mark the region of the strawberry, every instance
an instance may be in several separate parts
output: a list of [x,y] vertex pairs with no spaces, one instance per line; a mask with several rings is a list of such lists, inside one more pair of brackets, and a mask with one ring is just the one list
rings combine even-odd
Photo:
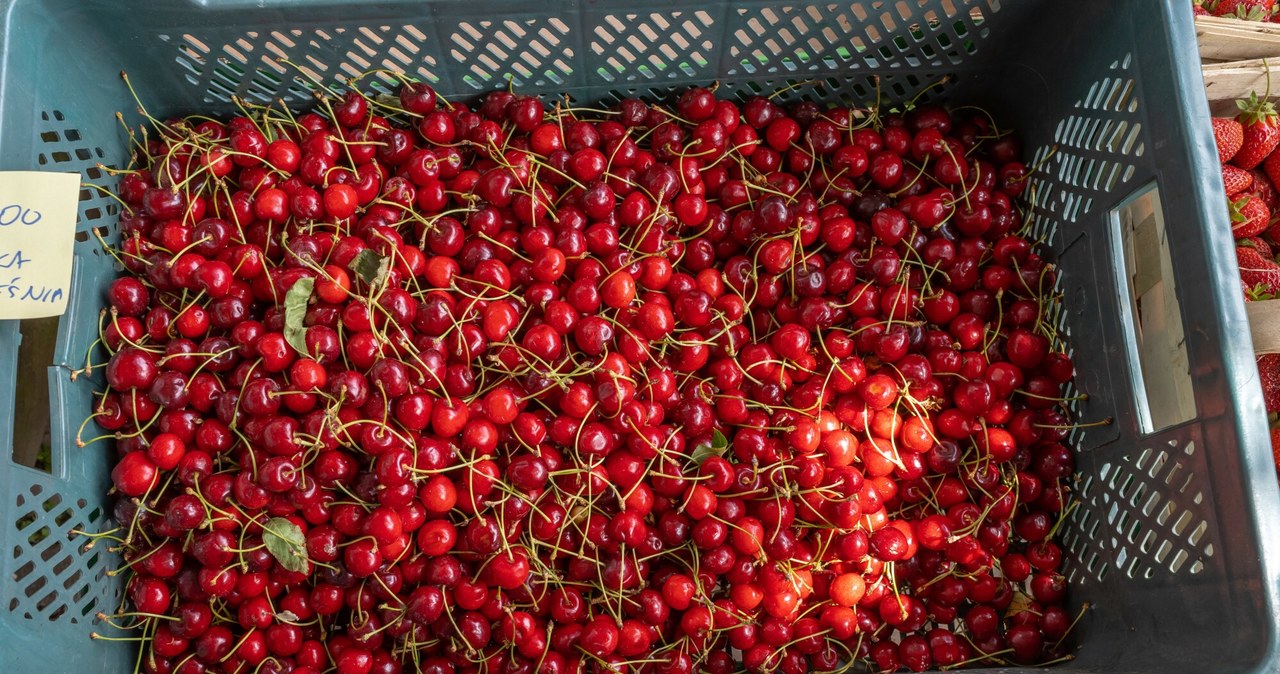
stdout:
[[1265,21],[1271,18],[1275,13],[1276,0],[1218,0],[1210,5],[1209,12],[1215,16],[1223,16],[1254,21]]
[[1280,354],[1265,354],[1257,357],[1257,364],[1263,392],[1264,404],[1268,413],[1280,412]]
[[1280,245],[1280,222],[1271,224],[1264,234],[1264,238],[1270,242],[1275,244]]
[[1251,237],[1237,241],[1237,246],[1253,246],[1264,257],[1268,259],[1274,259],[1274,253],[1273,249],[1269,243],[1263,239],[1258,237]]
[[1243,144],[1232,160],[1235,165],[1245,169],[1251,169],[1260,164],[1280,143],[1280,116],[1272,102],[1260,99],[1256,92],[1251,92],[1249,98],[1238,100],[1237,105],[1241,111],[1236,117],[1243,127]]
[[1272,152],[1264,161],[1261,167],[1262,170],[1267,176],[1271,185],[1274,186],[1280,183],[1280,153]]
[[1243,143],[1243,127],[1240,122],[1232,118],[1224,118],[1214,117],[1212,121],[1215,142],[1220,158],[1221,163],[1229,162],[1239,150]]
[[1241,278],[1249,288],[1254,288],[1260,285],[1262,291],[1273,294],[1280,293],[1280,267],[1270,258],[1263,256],[1261,252],[1250,246],[1236,246],[1236,254]]
[[1273,452],[1273,461],[1275,464],[1278,471],[1280,471],[1280,428],[1275,428],[1273,427],[1270,432],[1272,452]]
[[1254,177],[1250,172],[1228,164],[1222,164],[1221,168],[1225,194],[1234,199],[1237,195],[1251,187],[1254,181]]
[[1254,237],[1267,230],[1270,220],[1270,212],[1261,199],[1245,193],[1237,200],[1230,204],[1233,235],[1238,239]]
[[1267,208],[1274,212],[1280,202],[1278,199],[1280,196],[1274,186],[1274,181],[1268,177],[1268,175],[1261,170],[1256,168],[1249,171],[1253,179],[1252,185],[1246,191],[1246,192],[1262,199]]
[[1246,247],[1253,248],[1266,258],[1270,260],[1275,259],[1274,250],[1270,243],[1262,238],[1254,236],[1238,239],[1235,244],[1238,247]]
[[1274,460],[1276,467],[1276,471],[1280,471],[1280,428],[1271,428],[1271,460]]
[[1250,302],[1272,300],[1277,299],[1277,296],[1269,291],[1264,285],[1260,284],[1250,287],[1243,280],[1241,281],[1245,297],[1245,302]]

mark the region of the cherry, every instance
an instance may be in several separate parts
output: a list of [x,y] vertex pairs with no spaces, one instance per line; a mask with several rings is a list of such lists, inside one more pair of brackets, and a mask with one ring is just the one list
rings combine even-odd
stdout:
[[109,385],[118,390],[124,390],[150,387],[158,372],[155,357],[148,352],[136,347],[127,347],[118,351],[107,364],[106,375]]
[[372,575],[382,563],[382,557],[373,538],[363,538],[352,542],[343,552],[343,561],[347,570],[357,577],[366,577]]
[[1009,646],[1013,651],[1013,657],[1017,662],[1029,663],[1037,661],[1040,657],[1044,646],[1044,640],[1037,628],[1027,625],[1017,625],[1009,629],[1006,635],[1006,639]]
[[124,495],[134,497],[141,497],[149,492],[157,483],[159,479],[159,474],[156,466],[144,452],[134,451],[125,455],[112,471],[112,481],[116,488]]
[[579,647],[589,654],[602,658],[612,654],[617,648],[619,640],[619,631],[612,618],[601,615],[588,622],[579,638]]
[[336,655],[334,662],[338,674],[370,674],[373,666],[373,655],[369,650],[357,647],[352,647],[343,650]]

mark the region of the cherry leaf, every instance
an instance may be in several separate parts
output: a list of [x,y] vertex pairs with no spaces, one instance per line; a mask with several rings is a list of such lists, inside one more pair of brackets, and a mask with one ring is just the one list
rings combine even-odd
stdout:
[[271,518],[263,528],[263,541],[268,551],[284,569],[299,573],[305,573],[308,569],[308,559],[305,544],[305,537],[299,526],[284,518]]
[[708,443],[702,443],[696,446],[692,454],[692,460],[695,465],[701,466],[704,461],[712,456],[721,457],[726,453],[729,445],[727,438],[718,430],[713,430],[711,441]]
[[390,259],[381,255],[372,249],[367,248],[360,251],[349,264],[349,268],[363,281],[372,286],[380,285],[386,277],[390,267]]
[[1033,598],[1024,592],[1019,591],[1015,591],[1007,611],[1007,616],[1013,616],[1019,613],[1031,610],[1033,607]]
[[284,301],[284,325],[283,334],[286,341],[300,355],[307,355],[308,351],[305,338],[306,328],[304,324],[310,298],[316,279],[309,277],[304,277],[295,282],[286,294]]

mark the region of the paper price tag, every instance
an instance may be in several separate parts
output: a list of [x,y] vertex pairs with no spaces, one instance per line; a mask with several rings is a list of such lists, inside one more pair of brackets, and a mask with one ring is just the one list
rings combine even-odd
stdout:
[[72,258],[81,178],[79,173],[59,173],[28,171],[0,172],[0,319],[22,319],[62,315],[66,310],[70,288]]

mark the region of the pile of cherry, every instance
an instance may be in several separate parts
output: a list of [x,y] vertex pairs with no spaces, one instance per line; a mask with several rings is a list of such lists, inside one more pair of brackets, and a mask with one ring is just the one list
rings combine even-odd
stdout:
[[629,98],[603,111],[499,91],[472,107],[442,101],[428,85],[407,82],[396,95],[334,92],[305,114],[258,106],[224,122],[202,117],[156,121],[132,136],[137,164],[120,179],[123,276],[110,286],[101,340],[111,355],[92,420],[116,441],[117,530],[104,535],[126,555],[128,609],[104,619],[142,641],[141,671],[157,674],[310,674],[651,672],[657,674],[833,671],[861,662],[883,671],[1069,659],[1058,526],[1070,510],[1073,464],[1062,392],[1074,369],[1053,326],[1055,268],[1039,255],[1017,201],[1029,178],[1017,142],[980,111],[918,106],[903,114],[753,98],[740,105],[695,87],[666,107]]

